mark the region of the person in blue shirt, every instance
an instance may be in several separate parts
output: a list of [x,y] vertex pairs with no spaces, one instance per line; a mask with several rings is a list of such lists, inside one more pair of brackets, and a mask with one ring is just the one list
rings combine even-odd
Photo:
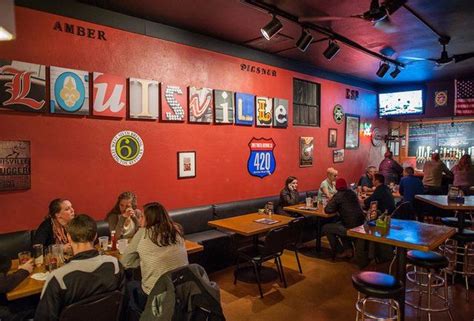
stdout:
[[375,190],[373,183],[373,178],[374,176],[377,172],[377,168],[374,166],[368,166],[365,174],[360,177],[358,184],[364,192],[371,191]]
[[424,194],[424,189],[422,181],[418,178],[414,176],[414,171],[413,167],[406,167],[403,172],[404,176],[400,182],[399,189],[400,195],[404,196],[403,197],[402,201],[405,202],[409,201],[413,204],[416,195],[420,194]]

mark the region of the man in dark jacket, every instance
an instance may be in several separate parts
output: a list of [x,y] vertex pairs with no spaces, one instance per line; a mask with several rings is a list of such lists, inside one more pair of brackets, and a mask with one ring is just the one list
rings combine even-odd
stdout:
[[58,321],[63,309],[67,306],[95,295],[104,294],[118,290],[122,290],[125,278],[122,267],[116,258],[108,255],[99,255],[93,244],[97,234],[97,226],[95,221],[89,216],[83,214],[76,217],[69,222],[67,229],[67,237],[72,247],[74,255],[70,262],[58,269],[50,273],[43,288],[40,302],[37,308],[34,321]]
[[402,166],[397,162],[393,159],[393,154],[391,151],[387,151],[384,156],[385,156],[384,160],[380,163],[379,168],[379,173],[383,175],[385,178],[385,184],[389,185],[391,183],[398,184],[400,177],[402,176],[403,170]]
[[[344,258],[353,256],[351,242],[347,237],[347,229],[349,229],[363,224],[364,220],[364,214],[359,204],[357,196],[353,191],[347,188],[347,182],[342,178],[336,179],[336,194],[330,200],[324,209],[326,213],[338,213],[338,220],[335,222],[325,224],[322,229],[322,233],[327,236],[332,250],[338,258]],[[337,237],[341,238],[342,245],[342,249]]]
[[386,211],[391,214],[395,208],[395,203],[394,198],[391,191],[388,186],[385,185],[385,179],[383,175],[379,174],[374,174],[374,183],[375,189],[372,195],[365,199],[366,200],[361,200],[361,204],[367,209],[373,201],[377,201],[378,208],[382,213]]

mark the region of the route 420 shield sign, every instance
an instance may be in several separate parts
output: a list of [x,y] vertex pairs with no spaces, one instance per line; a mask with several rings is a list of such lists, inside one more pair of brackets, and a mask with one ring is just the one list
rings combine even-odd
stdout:
[[250,149],[250,154],[247,165],[248,171],[251,175],[256,177],[263,178],[269,175],[273,174],[276,168],[276,162],[273,151],[276,145],[272,139],[260,138],[253,138],[248,145]]

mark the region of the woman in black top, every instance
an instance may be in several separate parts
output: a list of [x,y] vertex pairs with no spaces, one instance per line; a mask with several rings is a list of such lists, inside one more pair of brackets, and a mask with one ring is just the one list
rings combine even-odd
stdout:
[[66,236],[66,226],[73,217],[74,219],[74,210],[70,201],[66,199],[62,199],[58,198],[53,200],[49,205],[49,210],[48,215],[35,232],[33,244],[42,244],[46,247],[52,244],[62,244],[66,245],[64,249],[67,251],[71,248]]
[[280,207],[282,208],[286,206],[298,204],[299,200],[299,195],[297,189],[298,183],[297,178],[293,176],[289,176],[286,180],[285,183],[285,187],[281,190],[280,195]]

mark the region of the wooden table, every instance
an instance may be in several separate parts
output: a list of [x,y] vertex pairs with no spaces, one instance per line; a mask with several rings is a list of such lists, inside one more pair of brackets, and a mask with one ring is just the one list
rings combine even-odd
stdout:
[[208,222],[208,226],[209,225],[216,228],[234,232],[241,235],[246,236],[255,236],[269,231],[275,228],[281,227],[286,225],[294,219],[288,216],[273,214],[271,218],[279,222],[270,225],[256,222],[254,221],[263,218],[269,218],[269,216],[267,215],[256,213],[252,213],[250,214],[242,215],[224,219],[213,220]]
[[386,230],[374,227],[364,225],[348,230],[347,235],[353,237],[395,246],[397,247],[397,269],[396,276],[398,280],[402,281],[404,289],[399,300],[401,317],[404,321],[405,315],[406,257],[407,249],[426,251],[430,251],[435,249],[447,239],[456,233],[456,229],[451,227],[422,223],[415,221],[392,219],[390,229]]
[[[6,294],[7,300],[11,301],[14,300],[25,297],[41,293],[42,289],[43,289],[44,281],[39,281],[29,277],[24,280],[14,289]],[[185,240],[185,244],[188,254],[196,253],[203,250],[203,246],[195,242]],[[108,251],[107,254],[114,256],[119,259],[122,257],[118,251]],[[16,271],[18,267],[18,260],[12,260],[12,266],[11,271]],[[35,267],[34,272],[32,273],[44,272],[44,266],[42,267]]]
[[316,218],[316,225],[317,223],[316,232],[316,252],[319,253],[321,252],[321,239],[322,235],[321,230],[322,226],[321,222],[321,218],[326,219],[332,218],[337,214],[331,214],[325,213],[323,205],[321,205],[316,208],[312,207],[306,207],[305,204],[296,204],[298,205],[293,205],[285,207],[282,209],[288,212],[292,212],[300,214],[306,217],[308,216],[312,216]]

